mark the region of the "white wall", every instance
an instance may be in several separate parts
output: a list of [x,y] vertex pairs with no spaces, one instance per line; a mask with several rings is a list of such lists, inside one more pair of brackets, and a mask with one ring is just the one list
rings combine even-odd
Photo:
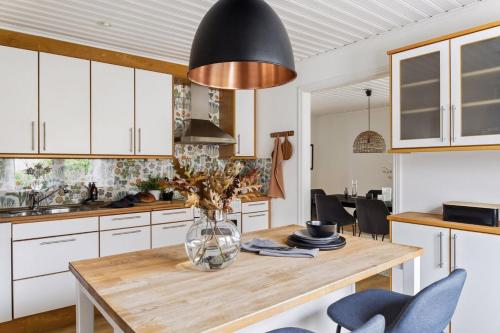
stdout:
[[476,151],[473,152],[414,153],[401,155],[401,182],[400,187],[402,194],[400,198],[400,211],[413,211],[442,213],[442,203],[448,201],[464,201],[500,204],[500,151]]
[[[417,23],[407,27],[344,47],[300,62],[296,64],[298,77],[293,83],[280,87],[258,91],[257,114],[257,153],[259,157],[269,157],[272,149],[272,142],[269,138],[269,133],[273,131],[286,130],[299,130],[299,120],[308,115],[299,114],[299,108],[298,87],[310,90],[328,87],[341,86],[356,82],[360,82],[389,73],[386,51],[392,49],[431,38],[462,30],[499,19],[500,5],[500,0],[487,0],[472,6],[440,15],[422,23]],[[293,158],[284,164],[285,185],[287,196],[286,200],[273,200],[272,219],[274,226],[300,222],[307,217],[307,212],[299,218],[300,207],[308,205],[309,200],[305,199],[300,202],[298,193],[307,190],[299,187],[299,179],[304,179],[307,167],[303,169],[304,175],[299,175],[299,161],[296,157],[300,154],[295,153]],[[292,143],[297,149],[297,140],[304,136],[303,146],[308,146],[310,140],[308,131],[304,129],[304,133],[297,132],[296,136],[292,138]],[[306,157],[300,156],[303,161],[308,161]]]
[[[351,191],[351,179],[358,179],[358,194],[365,195],[369,189],[381,189],[381,187],[392,187],[392,180],[382,172],[384,167],[392,170],[392,155],[387,153],[377,154],[353,154],[353,143],[356,136],[363,131],[367,130],[367,109],[362,111],[338,113],[314,116],[312,117],[311,136],[311,141],[314,145],[315,151],[314,169],[311,175],[311,182],[312,188],[323,188],[328,194],[343,193],[346,186]],[[389,136],[389,114],[387,108],[380,108],[371,110],[371,129],[377,132],[383,136],[387,145]]]

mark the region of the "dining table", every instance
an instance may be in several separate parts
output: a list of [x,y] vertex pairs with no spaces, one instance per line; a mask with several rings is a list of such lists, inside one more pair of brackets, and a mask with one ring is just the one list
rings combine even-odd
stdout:
[[[399,291],[412,295],[420,290],[420,256],[424,253],[421,248],[376,241],[344,234],[347,246],[333,251],[322,251],[314,258],[273,257],[241,252],[235,262],[225,269],[213,272],[199,271],[189,262],[183,244],[74,262],[70,262],[70,270],[76,278],[77,314],[77,333],[88,333],[93,332],[95,306],[116,332],[154,333],[159,332],[229,332],[252,333],[263,332],[283,326],[298,326],[320,332],[333,332],[336,326],[326,314],[327,305],[355,292],[355,283],[392,268],[400,272],[395,283]],[[301,225],[289,225],[242,235],[242,242],[257,238],[270,239],[284,244],[287,236],[305,227]]]
[[[356,208],[356,199],[366,199],[366,197],[364,196],[356,196],[348,195],[346,198],[345,194],[334,194],[339,200],[344,207],[351,208]],[[385,204],[389,211],[390,212],[392,212],[392,201],[384,201]],[[372,199],[375,200],[379,200],[377,199]]]

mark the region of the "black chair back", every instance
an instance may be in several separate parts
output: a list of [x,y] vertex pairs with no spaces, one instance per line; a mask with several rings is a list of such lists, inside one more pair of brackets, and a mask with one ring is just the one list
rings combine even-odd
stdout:
[[315,199],[316,195],[326,195],[326,192],[322,189],[311,189],[311,218],[312,220],[316,219],[316,203]]
[[366,199],[377,199],[378,197],[378,195],[382,195],[382,190],[375,190],[371,189],[373,190],[369,190],[366,195]]
[[389,234],[389,225],[387,217],[390,214],[384,202],[379,200],[361,199],[356,199],[356,208],[359,230],[361,232],[368,233],[374,235],[385,235]]
[[345,210],[338,198],[334,195],[317,195],[316,200],[317,218],[322,221],[327,221],[337,223],[340,228],[346,225],[350,225],[355,223],[355,218]]

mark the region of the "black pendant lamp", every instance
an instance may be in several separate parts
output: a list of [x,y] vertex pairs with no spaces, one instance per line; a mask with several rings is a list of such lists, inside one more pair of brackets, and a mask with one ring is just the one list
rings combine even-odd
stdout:
[[263,0],[219,0],[206,14],[202,20],[196,32],[191,49],[188,77],[192,81],[200,85],[223,89],[257,89],[278,86],[293,80],[296,76],[293,53],[291,45],[286,29],[278,16],[270,6]]

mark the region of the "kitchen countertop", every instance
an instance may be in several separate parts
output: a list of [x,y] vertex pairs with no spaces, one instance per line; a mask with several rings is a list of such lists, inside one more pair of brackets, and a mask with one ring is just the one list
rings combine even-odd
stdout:
[[390,215],[387,217],[389,221],[394,221],[411,223],[415,224],[433,226],[438,227],[449,228],[466,231],[481,232],[481,233],[494,234],[500,235],[500,227],[494,227],[447,221],[443,220],[443,216],[440,214],[423,213],[415,212],[405,212],[405,213]]
[[[422,255],[423,249],[345,235],[347,246],[335,251],[320,252],[317,258],[311,259],[298,258],[268,257],[242,252],[233,265],[220,271],[212,272],[199,272],[188,262],[183,245],[179,245],[94,259],[71,262],[70,269],[83,287],[120,328],[124,332],[232,332],[338,290]],[[292,225],[246,234],[242,237],[244,241],[257,237],[284,242],[288,235],[304,227]]]
[[[133,207],[123,208],[104,208],[101,206],[97,206],[86,210],[63,213],[31,216],[5,217],[0,217],[0,223],[10,222],[15,224],[20,223],[25,223],[57,220],[90,217],[114,215],[134,213],[164,210],[185,208],[185,202],[180,200],[175,200],[171,202],[167,201],[158,201],[151,203],[141,203],[137,204]],[[269,197],[262,195],[249,194],[240,196],[241,201],[244,202],[264,201],[270,199]],[[19,210],[23,208],[12,208],[10,209],[2,209],[0,211]],[[105,205],[110,203],[107,202],[102,204]]]

